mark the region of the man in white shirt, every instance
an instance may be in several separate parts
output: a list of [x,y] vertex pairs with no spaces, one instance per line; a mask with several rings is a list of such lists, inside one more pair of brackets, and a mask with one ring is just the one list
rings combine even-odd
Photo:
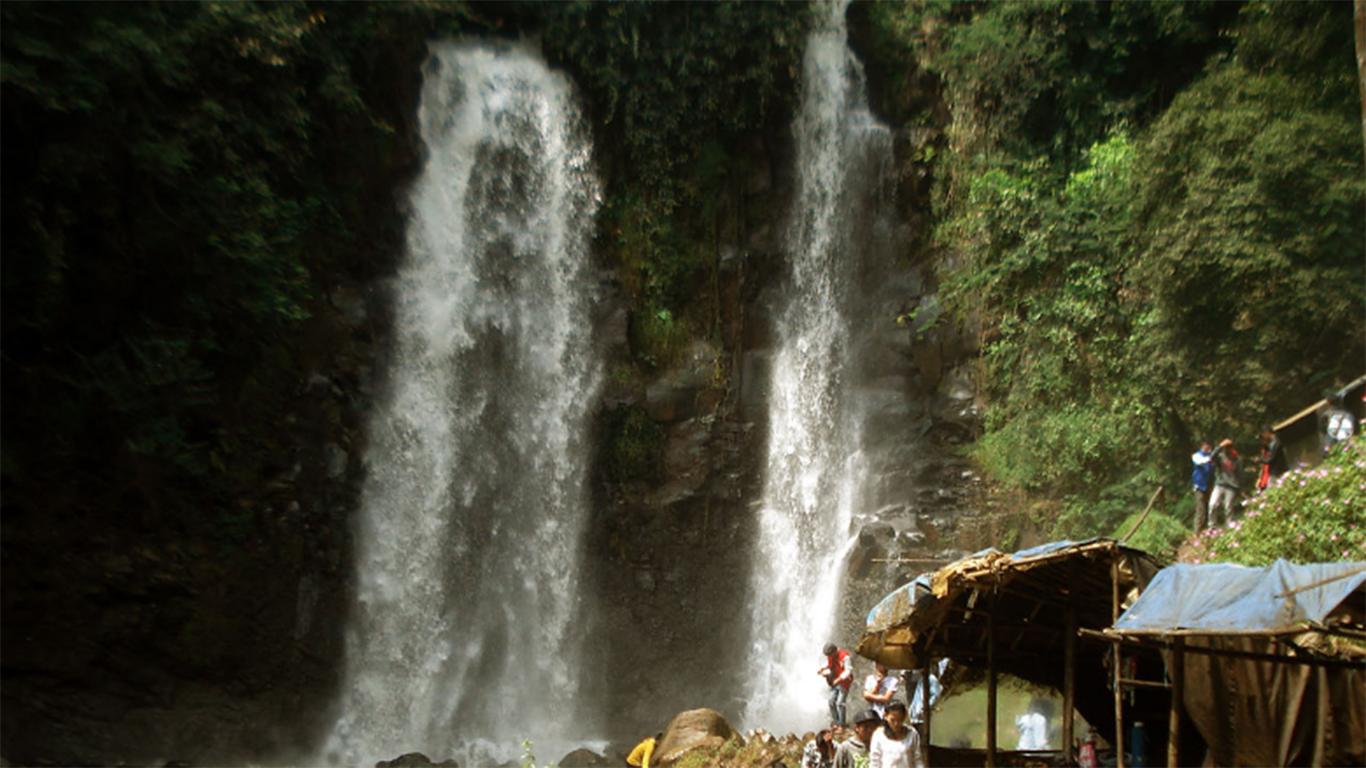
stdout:
[[866,677],[863,692],[864,699],[869,705],[880,717],[884,715],[888,705],[896,695],[898,684],[898,676],[889,673],[888,669],[881,663],[875,663],[875,672]]

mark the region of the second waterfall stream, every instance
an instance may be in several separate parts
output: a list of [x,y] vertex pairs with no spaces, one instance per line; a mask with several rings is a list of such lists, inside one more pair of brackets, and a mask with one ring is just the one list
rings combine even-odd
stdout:
[[394,349],[386,392],[369,426],[366,481],[356,530],[356,596],[347,635],[347,661],[338,715],[319,759],[333,764],[367,765],[413,751],[470,764],[516,759],[523,738],[531,738],[544,758],[597,728],[592,710],[579,700],[580,548],[587,517],[588,419],[601,375],[591,340],[589,246],[600,191],[591,167],[589,133],[569,82],[523,45],[480,42],[433,43],[425,70],[419,117],[426,157],[411,194],[405,262],[395,284]]
[[[801,104],[793,126],[797,159],[797,189],[786,227],[790,286],[778,324],[779,342],[772,365],[767,465],[750,589],[750,638],[744,723],[777,733],[806,731],[829,720],[824,702],[825,682],[817,675],[822,645],[834,638],[845,556],[851,540],[850,522],[863,504],[869,469],[862,441],[868,413],[858,388],[859,330],[870,324],[862,315],[861,270],[879,256],[892,198],[888,169],[892,155],[892,135],[869,111],[862,68],[848,46],[844,2],[824,6],[807,43],[803,67]],[[854,693],[849,710],[859,706]]]

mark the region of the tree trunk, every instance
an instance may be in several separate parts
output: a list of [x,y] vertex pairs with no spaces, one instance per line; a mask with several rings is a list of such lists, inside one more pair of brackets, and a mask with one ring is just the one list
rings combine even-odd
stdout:
[[1354,26],[1355,48],[1357,61],[1359,89],[1362,109],[1363,148],[1366,148],[1366,0],[1354,0]]

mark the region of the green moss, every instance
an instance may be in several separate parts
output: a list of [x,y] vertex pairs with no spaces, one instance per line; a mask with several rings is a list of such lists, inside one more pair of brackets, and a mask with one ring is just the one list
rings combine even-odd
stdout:
[[605,473],[609,479],[615,482],[646,481],[658,478],[661,469],[664,429],[652,420],[640,406],[623,406],[609,412],[605,421],[605,433],[603,443]]

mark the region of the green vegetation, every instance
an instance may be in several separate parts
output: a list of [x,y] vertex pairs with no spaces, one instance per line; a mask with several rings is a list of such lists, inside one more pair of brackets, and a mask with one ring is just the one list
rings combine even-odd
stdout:
[[[5,188],[3,282],[6,421],[3,460],[7,504],[141,507],[187,522],[202,518],[234,539],[251,527],[257,500],[295,465],[296,437],[281,429],[299,408],[296,395],[317,359],[304,343],[319,336],[314,319],[337,283],[367,283],[390,271],[402,242],[401,185],[417,164],[410,124],[426,38],[439,34],[537,34],[551,60],[571,70],[588,100],[609,190],[600,223],[600,252],[613,261],[633,306],[630,340],[638,365],[668,366],[692,337],[713,333],[717,229],[752,159],[745,143],[787,120],[794,99],[807,6],[793,3],[421,3],[400,4],[218,3],[108,5],[13,2],[2,8]],[[618,466],[629,475],[649,474],[648,463],[628,449]],[[44,495],[53,486],[67,489],[60,499]]]
[[[1059,511],[1055,534],[1074,536],[1107,533],[1140,508],[1158,484],[1184,489],[1188,454],[1198,439],[1229,435],[1250,440],[1262,422],[1301,407],[1324,387],[1355,377],[1366,354],[1366,185],[1349,6],[1330,3],[1034,3],[956,4],[927,2],[877,7],[874,55],[915,57],[938,82],[950,119],[943,148],[935,155],[937,246],[946,305],[982,330],[984,376],[990,401],[976,458],[1001,485],[1054,501]],[[1172,527],[1152,531],[1167,549]]]
[[592,106],[609,192],[600,220],[600,243],[633,303],[631,345],[636,359],[650,367],[667,366],[688,341],[713,332],[713,294],[701,289],[716,279],[717,245],[722,219],[734,205],[735,188],[761,158],[753,155],[745,141],[777,125],[785,127],[797,94],[797,78],[808,15],[807,5],[793,2],[745,3],[732,0],[713,3],[605,3],[584,1],[532,5],[548,54],[572,71]]
[[1255,565],[1265,565],[1279,558],[1300,562],[1323,562],[1343,559],[1366,560],[1366,443],[1357,438],[1332,454],[1317,468],[1290,470],[1272,486],[1247,504],[1242,517],[1221,528],[1212,528],[1190,539],[1182,548],[1182,560],[1196,563],[1219,561]]
[[[1150,512],[1135,533],[1125,543],[1168,561],[1176,559],[1178,548],[1190,533],[1190,525],[1180,518],[1157,512]],[[1114,538],[1119,538],[1130,531],[1137,524],[1142,513],[1138,511],[1125,519],[1110,535]]]
[[231,3],[153,4],[48,4],[15,2],[2,8],[5,177],[3,284],[6,418],[4,452],[7,501],[62,505],[44,489],[62,486],[73,503],[195,509],[185,520],[220,514],[235,527],[242,512],[228,497],[254,494],[292,458],[279,428],[302,377],[298,336],[319,300],[319,286],[376,274],[373,249],[397,242],[399,222],[384,186],[402,175],[411,153],[393,127],[408,105],[393,103],[379,72],[420,55],[421,30],[447,11],[349,6]]
[[[331,286],[385,275],[402,240],[394,192],[416,165],[407,127],[425,38],[434,33],[537,34],[550,60],[572,73],[587,100],[607,184],[597,240],[631,302],[632,371],[670,366],[696,338],[716,333],[721,234],[739,220],[744,181],[769,162],[762,147],[790,123],[811,7],[803,2],[728,3],[100,4],[6,3],[2,9],[5,176],[3,284],[6,424],[2,460],[8,504],[92,509],[105,504],[190,512],[236,540],[252,525],[252,503],[291,471],[295,442],[284,430],[311,363],[304,342]],[[877,102],[903,126],[945,129],[910,160],[935,178],[933,238],[946,306],[981,329],[989,410],[976,458],[1002,486],[1056,502],[1060,534],[1106,533],[1142,505],[1157,483],[1184,487],[1185,457],[1198,437],[1241,436],[1352,374],[1366,355],[1365,190],[1349,6],[1341,3],[961,3],[927,0],[859,6]],[[652,477],[658,463],[643,413],[612,419],[609,462],[615,479]]]
[[608,412],[604,421],[605,433],[601,442],[604,455],[601,463],[608,478],[617,482],[656,480],[662,468],[663,427],[653,421],[643,409],[637,406],[622,406]]

